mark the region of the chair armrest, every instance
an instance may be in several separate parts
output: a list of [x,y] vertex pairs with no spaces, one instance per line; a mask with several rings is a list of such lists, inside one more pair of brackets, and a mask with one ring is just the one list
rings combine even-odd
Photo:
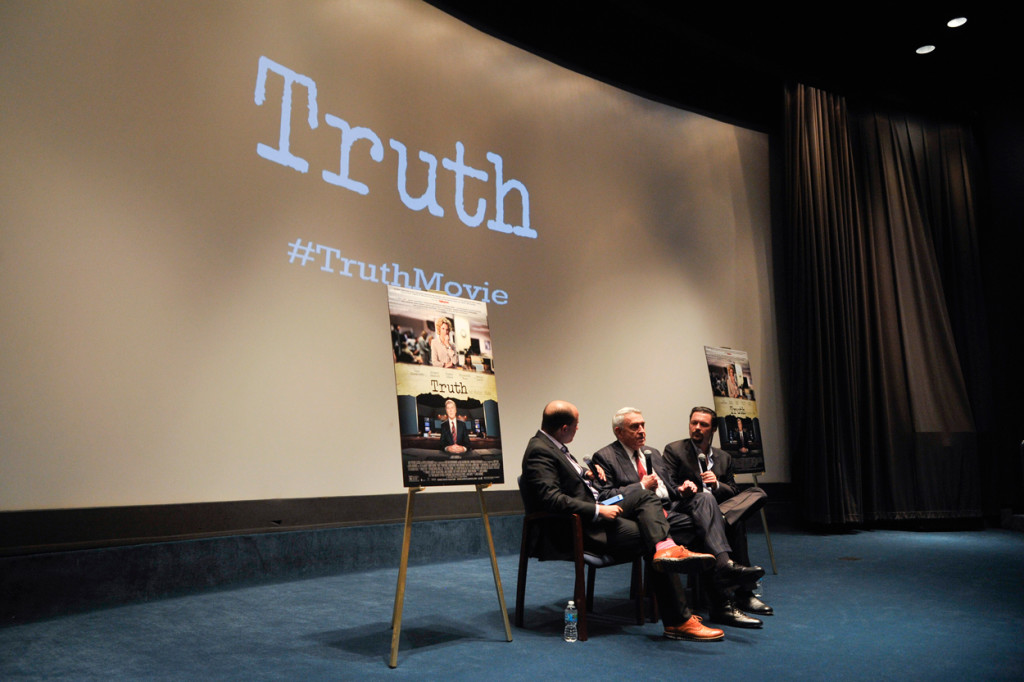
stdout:
[[[529,554],[541,560],[572,560],[574,556],[583,556],[583,542],[582,521],[578,514],[547,512],[531,512],[524,517],[524,536],[523,541],[529,549]],[[530,542],[534,533],[539,534],[537,542]],[[555,551],[559,545],[565,546],[565,552]],[[541,538],[546,535],[550,539],[542,543]],[[562,543],[558,543],[558,538],[562,538]]]

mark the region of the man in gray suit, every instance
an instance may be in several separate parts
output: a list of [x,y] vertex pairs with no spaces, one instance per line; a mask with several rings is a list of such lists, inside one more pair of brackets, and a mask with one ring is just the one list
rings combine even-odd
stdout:
[[666,482],[671,480],[660,452],[646,445],[646,423],[638,408],[624,407],[614,414],[612,425],[616,440],[595,453],[592,462],[604,472],[608,482],[600,495],[605,498],[637,489],[645,489],[653,492],[667,509],[666,516],[670,526],[670,534],[676,542],[688,544],[695,538],[699,539],[710,553],[716,556],[715,570],[706,572],[711,620],[716,623],[746,628],[760,628],[763,622],[745,614],[731,603],[728,589],[763,575],[761,568],[744,566],[730,560],[731,548],[726,535],[725,523],[714,499],[709,496],[684,495]]

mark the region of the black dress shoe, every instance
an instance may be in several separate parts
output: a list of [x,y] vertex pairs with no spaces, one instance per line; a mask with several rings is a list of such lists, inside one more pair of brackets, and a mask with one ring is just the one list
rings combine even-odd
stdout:
[[763,616],[769,616],[773,615],[773,608],[751,593],[743,594],[737,593],[735,597],[735,606],[743,611]]
[[731,559],[715,571],[714,578],[716,585],[723,588],[731,587],[755,582],[764,575],[764,569],[757,566],[753,566],[749,567],[741,565]]
[[742,628],[748,628],[752,629],[761,628],[763,624],[761,620],[749,616],[734,606],[732,602],[726,601],[725,603],[716,608],[712,608],[710,612],[710,619],[713,623]]

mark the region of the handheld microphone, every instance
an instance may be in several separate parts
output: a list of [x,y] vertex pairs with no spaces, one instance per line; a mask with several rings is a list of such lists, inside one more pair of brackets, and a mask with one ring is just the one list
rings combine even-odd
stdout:
[[707,459],[705,454],[702,452],[698,454],[698,460],[701,472],[702,474],[706,469],[707,463]]
[[591,457],[584,457],[583,459],[584,463],[588,468],[594,474],[595,478],[599,475],[598,474],[593,465]]

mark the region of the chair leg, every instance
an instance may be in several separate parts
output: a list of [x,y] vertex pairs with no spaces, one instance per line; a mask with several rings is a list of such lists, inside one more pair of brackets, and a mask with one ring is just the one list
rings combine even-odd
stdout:
[[588,637],[587,617],[588,611],[586,603],[586,584],[584,579],[583,560],[581,556],[577,556],[574,562],[575,566],[575,574],[574,597],[578,613],[578,641],[587,641]]
[[588,565],[587,570],[586,602],[586,607],[588,611],[593,611],[596,570],[593,565]]
[[528,562],[529,558],[524,549],[520,555],[517,583],[516,596],[516,603],[514,621],[516,627],[522,628],[524,621],[524,612],[525,592]]

